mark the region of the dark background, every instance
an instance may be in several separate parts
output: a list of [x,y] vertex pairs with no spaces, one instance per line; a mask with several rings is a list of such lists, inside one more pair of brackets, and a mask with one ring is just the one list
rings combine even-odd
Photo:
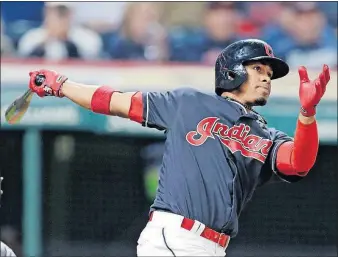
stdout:
[[[45,256],[135,256],[137,239],[147,220],[148,209],[151,203],[146,197],[144,190],[143,172],[146,164],[139,154],[144,147],[163,139],[98,135],[90,133],[50,131],[43,133],[43,227]],[[337,154],[337,146],[321,145],[315,166],[306,178],[296,184],[280,183],[268,185],[258,189],[253,198],[240,217],[240,228],[238,236],[231,241],[226,256],[337,256],[337,169],[338,165]],[[18,241],[20,241],[22,206],[22,131],[2,131],[0,133],[0,165],[1,175],[5,177],[3,188],[5,193],[2,199],[1,218],[1,226],[8,225],[19,232]]]

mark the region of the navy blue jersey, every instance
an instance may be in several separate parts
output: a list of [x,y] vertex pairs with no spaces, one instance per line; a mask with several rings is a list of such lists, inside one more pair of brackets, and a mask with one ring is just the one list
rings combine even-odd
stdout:
[[292,182],[301,178],[294,176],[284,176],[277,171],[275,163],[277,149],[283,142],[293,140],[283,132],[267,127],[263,118],[255,112],[248,112],[240,103],[215,95],[210,95],[188,88],[184,88],[164,93],[154,92],[142,93],[143,111],[143,125],[165,130],[167,135],[160,176],[156,197],[150,210],[164,210],[200,221],[210,228],[234,237],[238,231],[238,219],[241,212],[257,187],[277,178],[282,180]]

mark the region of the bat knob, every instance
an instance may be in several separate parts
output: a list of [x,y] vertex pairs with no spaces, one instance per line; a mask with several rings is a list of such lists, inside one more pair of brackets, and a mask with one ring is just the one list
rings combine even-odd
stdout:
[[38,74],[35,79],[35,83],[37,86],[41,86],[45,80],[45,76],[41,74]]

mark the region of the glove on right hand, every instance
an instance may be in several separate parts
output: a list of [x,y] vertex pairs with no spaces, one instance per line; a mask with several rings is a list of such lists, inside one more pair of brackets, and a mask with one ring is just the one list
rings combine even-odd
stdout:
[[[39,97],[50,96],[63,97],[61,90],[63,83],[69,78],[65,77],[67,76],[61,75],[55,71],[51,70],[41,69],[42,70],[33,71],[29,73],[30,78],[29,87],[32,91],[36,93]],[[38,77],[37,79],[37,76],[43,76],[44,78],[41,85],[36,85],[36,79],[38,80],[42,78]]]

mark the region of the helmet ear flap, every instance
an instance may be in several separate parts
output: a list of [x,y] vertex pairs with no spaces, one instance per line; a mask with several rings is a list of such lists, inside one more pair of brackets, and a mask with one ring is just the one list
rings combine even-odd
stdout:
[[237,88],[243,83],[245,82],[247,78],[247,74],[246,70],[244,66],[240,64],[241,65],[237,65],[231,69],[225,68],[221,69],[223,70],[219,72],[217,79],[216,77],[216,93],[219,95],[226,91],[231,91]]
[[230,70],[228,70],[225,75],[229,81],[234,81],[236,78],[236,73],[234,71]]

